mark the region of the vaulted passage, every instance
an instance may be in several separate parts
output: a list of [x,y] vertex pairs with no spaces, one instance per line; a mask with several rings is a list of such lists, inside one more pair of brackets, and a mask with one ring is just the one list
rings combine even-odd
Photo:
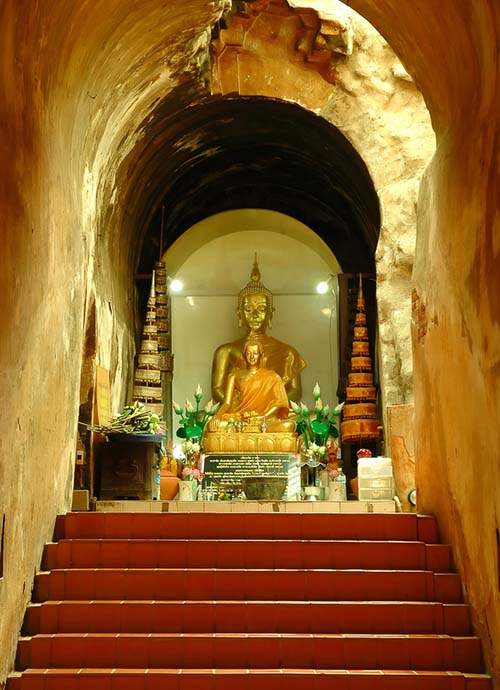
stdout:
[[168,247],[188,228],[204,218],[221,211],[242,208],[263,208],[282,212],[301,221],[317,232],[333,252],[345,272],[373,272],[375,268],[374,256],[379,234],[380,214],[377,195],[365,164],[353,146],[338,129],[323,119],[297,105],[269,98],[225,98],[212,99],[162,117],[161,112],[156,113],[158,133],[151,137],[151,144],[140,155],[129,187],[138,219],[146,218],[157,210],[148,227],[140,258],[139,273],[149,272],[158,256],[162,205],[165,210],[163,246]]

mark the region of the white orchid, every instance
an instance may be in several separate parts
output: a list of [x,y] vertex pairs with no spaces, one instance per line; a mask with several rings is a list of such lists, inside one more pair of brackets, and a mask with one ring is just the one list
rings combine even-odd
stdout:
[[297,431],[300,436],[301,451],[307,458],[308,467],[315,467],[320,463],[327,463],[329,446],[338,436],[338,416],[342,410],[342,405],[337,406],[332,412],[329,404],[323,404],[319,383],[316,383],[313,390],[314,406],[311,410],[302,402],[295,406],[291,403],[291,408],[297,415]]
[[340,415],[345,404],[345,402],[343,402],[339,404],[334,408],[333,413],[335,416],[339,416]]
[[210,400],[205,407],[204,410],[207,414],[212,415],[216,412],[218,408],[220,403],[216,403],[213,399],[210,399]]
[[313,389],[313,396],[315,400],[318,400],[321,394],[320,387],[318,382],[317,381]]
[[[211,398],[204,408],[200,405],[203,394],[202,386],[198,384],[194,393],[195,405],[187,397],[183,408],[175,402],[172,403],[174,411],[179,415],[179,427],[176,433],[178,437],[187,441],[200,442],[203,435],[205,427],[210,418],[217,410],[220,405]],[[199,447],[194,451],[198,454],[201,451]],[[192,446],[182,446],[189,450]]]
[[196,454],[200,452],[201,448],[200,444],[198,442],[194,442],[190,440],[186,440],[180,445],[185,455],[188,456],[192,454]]
[[307,406],[302,402],[300,404],[300,409],[303,414],[307,415],[309,414],[309,410]]

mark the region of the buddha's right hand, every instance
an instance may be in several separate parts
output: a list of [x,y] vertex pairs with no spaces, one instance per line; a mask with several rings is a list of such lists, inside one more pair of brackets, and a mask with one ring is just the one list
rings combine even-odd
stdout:
[[216,417],[213,417],[213,418],[209,420],[207,424],[208,430],[210,432],[216,432],[219,428],[220,424],[220,420]]

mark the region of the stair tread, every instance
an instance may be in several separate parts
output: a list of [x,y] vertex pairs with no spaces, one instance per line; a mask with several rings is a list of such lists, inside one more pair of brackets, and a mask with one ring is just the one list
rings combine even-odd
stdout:
[[253,567],[213,567],[209,566],[193,567],[140,567],[134,566],[84,567],[71,567],[55,568],[38,571],[37,575],[47,575],[51,573],[98,572],[159,572],[193,572],[197,573],[204,572],[261,572],[279,573],[283,572],[290,573],[322,573],[326,572],[333,573],[359,573],[364,572],[369,574],[384,573],[395,573],[399,574],[416,573],[427,573],[437,575],[449,575],[458,576],[455,571],[437,572],[423,568],[410,568],[406,569],[388,568],[303,568],[291,567],[287,568]]
[[[310,543],[340,545],[352,544],[361,545],[396,545],[400,544],[420,546],[447,547],[447,543],[429,544],[421,540],[397,539],[360,539],[348,538],[344,539],[322,538],[304,538],[258,537],[248,538],[242,537],[225,537],[189,538],[189,544],[226,543],[271,543],[275,544],[284,543]],[[187,544],[186,538],[162,537],[130,537],[65,537],[53,542],[49,542],[45,545],[58,545],[66,543],[75,543],[79,544],[86,543],[130,543],[137,544],[150,543],[161,544],[177,543]]]
[[[491,690],[491,676],[484,674],[473,674],[445,671],[373,670],[351,671],[323,669],[308,670],[286,669],[182,669],[75,669],[71,671],[45,669],[31,670],[20,676],[10,676],[6,690],[20,690],[36,688],[46,690],[69,690],[76,687],[80,690],[95,690],[96,686],[112,690],[126,688],[138,690],[232,690],[237,686],[248,690],[354,690],[390,690]],[[27,686],[23,685],[23,676],[28,682]]]
[[263,536],[266,532],[273,536],[286,534],[301,535],[305,532],[314,534],[318,539],[334,535],[338,538],[374,538],[402,536],[407,539],[420,539],[428,543],[438,543],[438,531],[435,517],[412,514],[330,514],[327,521],[322,514],[303,513],[233,513],[229,514],[205,513],[133,513],[70,513],[65,516],[59,516],[56,526],[56,538],[75,535],[90,536],[96,533],[106,536],[129,535],[133,537],[149,535],[159,538],[163,535],[176,534],[181,538],[204,538],[216,529],[214,536],[220,538],[241,532],[241,536],[247,538],[253,535]]
[[[21,676],[27,674],[61,675],[61,673],[73,674],[77,673],[81,674],[85,673],[92,674],[107,673],[111,670],[117,673],[126,674],[142,673],[147,674],[164,674],[169,675],[182,673],[193,674],[204,674],[208,672],[212,674],[240,673],[245,674],[252,673],[259,674],[263,672],[277,675],[300,672],[304,674],[304,669],[297,669],[292,667],[274,668],[263,668],[249,669],[245,667],[233,667],[181,668],[148,668],[132,667],[128,668],[118,667],[111,669],[104,667],[89,668],[75,667],[62,668],[44,667],[42,668],[28,668],[21,671],[12,672],[12,676]],[[424,669],[420,670],[404,669],[338,669],[319,668],[315,669],[307,669],[306,673],[318,674],[324,673],[334,675],[356,675],[370,673],[379,675],[383,674],[422,675],[431,674],[441,676],[464,676],[474,678],[490,678],[490,674],[465,672],[450,670],[432,670]]]
[[279,568],[283,569],[322,568],[350,568],[375,569],[383,567],[405,570],[418,568],[441,572],[451,570],[451,552],[448,545],[428,544],[421,541],[395,540],[365,540],[269,539],[177,539],[129,538],[115,539],[83,538],[79,539],[66,539],[47,545],[44,552],[43,568],[55,570],[80,567],[135,567],[168,568],[179,567],[202,568],[206,567],[227,568]]
[[43,601],[32,602],[28,603],[28,609],[47,605],[52,606],[70,604],[86,606],[90,604],[97,606],[101,604],[118,606],[158,604],[173,605],[184,605],[188,604],[197,605],[217,605],[221,606],[239,604],[247,606],[260,605],[273,606],[277,604],[299,604],[309,606],[323,606],[327,605],[340,606],[398,606],[402,604],[409,606],[437,606],[458,607],[469,610],[469,605],[462,602],[422,601],[415,601],[411,599],[365,599],[361,601],[355,599],[242,599],[142,599],[67,599],[47,599]]
[[428,634],[367,634],[241,633],[183,633],[171,632],[167,633],[92,633],[44,634],[20,639],[18,650],[17,668],[54,666],[111,667],[143,666],[148,668],[213,667],[279,668],[284,667],[307,669],[320,667],[344,669],[393,668],[481,671],[480,643],[478,637]]
[[39,633],[35,635],[25,635],[20,637],[21,642],[37,638],[97,638],[101,637],[106,639],[115,638],[153,638],[157,637],[164,638],[169,637],[176,638],[229,638],[233,637],[237,639],[258,638],[266,637],[292,639],[300,638],[357,639],[426,639],[479,640],[478,635],[452,635],[444,633],[346,633],[327,633],[323,632],[311,633],[265,632],[261,633],[249,632],[189,632],[185,633],[173,632],[156,632],[140,633],[118,632],[109,633],[99,632],[73,632]]

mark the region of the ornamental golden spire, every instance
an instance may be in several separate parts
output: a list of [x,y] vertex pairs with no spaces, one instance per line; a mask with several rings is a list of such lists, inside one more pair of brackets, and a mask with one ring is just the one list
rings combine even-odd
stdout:
[[349,443],[378,439],[380,435],[376,404],[376,389],[373,383],[372,363],[369,349],[368,330],[365,309],[365,303],[362,290],[362,277],[360,273],[356,313],[352,348],[351,365],[346,392],[347,399],[342,411],[341,434],[342,442]]

